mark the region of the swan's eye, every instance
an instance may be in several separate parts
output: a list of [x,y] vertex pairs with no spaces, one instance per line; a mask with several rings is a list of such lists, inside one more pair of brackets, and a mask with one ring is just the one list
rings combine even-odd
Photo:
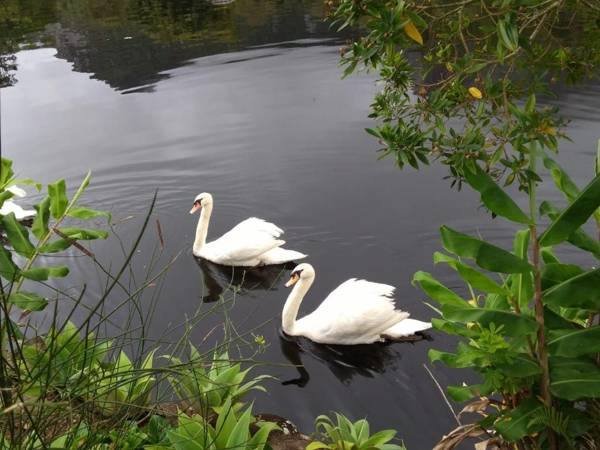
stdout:
[[302,273],[303,269],[298,269],[300,270],[296,270],[291,273],[292,278],[293,277],[295,276],[300,277],[301,273]]

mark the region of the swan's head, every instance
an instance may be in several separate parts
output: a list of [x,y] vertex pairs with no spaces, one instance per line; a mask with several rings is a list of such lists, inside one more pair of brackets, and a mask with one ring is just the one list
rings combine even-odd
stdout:
[[199,194],[195,197],[192,209],[190,210],[190,214],[193,214],[198,210],[203,207],[205,207],[209,205],[212,205],[213,201],[212,195],[209,193],[202,193],[200,194]]
[[286,287],[290,287],[297,283],[300,279],[305,280],[309,279],[314,278],[315,274],[314,268],[309,263],[303,263],[296,266],[292,271],[290,276],[290,280],[285,284]]

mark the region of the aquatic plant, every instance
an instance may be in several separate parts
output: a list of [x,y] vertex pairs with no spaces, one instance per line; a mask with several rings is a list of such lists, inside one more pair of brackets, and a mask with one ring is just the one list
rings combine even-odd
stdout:
[[214,352],[210,366],[200,354],[194,345],[189,343],[190,350],[189,361],[185,364],[178,359],[171,356],[166,358],[179,368],[167,377],[179,400],[188,405],[195,411],[204,415],[221,412],[227,403],[236,411],[244,405],[240,400],[251,390],[267,391],[260,383],[265,380],[274,378],[267,375],[258,375],[247,381],[245,381],[252,367],[242,370],[242,364],[231,360],[228,352]]
[[[371,116],[380,122],[367,131],[382,143],[381,155],[395,157],[397,165],[418,168],[436,159],[447,166],[453,187],[467,185],[480,194],[481,201],[491,214],[524,228],[516,233],[512,253],[479,237],[469,236],[445,226],[440,229],[445,253],[435,253],[433,262],[447,264],[466,283],[466,299],[423,271],[415,274],[414,281],[440,306],[435,308],[441,317],[432,321],[438,330],[462,338],[454,353],[431,350],[430,358],[453,367],[470,368],[482,374],[482,384],[450,387],[448,393],[459,402],[477,398],[465,411],[481,413],[484,419],[459,427],[442,440],[437,448],[453,448],[469,436],[489,435],[487,445],[510,442],[521,448],[562,448],[586,442],[585,432],[594,434],[592,408],[600,394],[600,374],[596,362],[600,350],[597,318],[600,313],[599,274],[592,262],[585,267],[558,259],[553,248],[566,242],[579,250],[581,260],[600,258],[600,242],[585,230],[592,216],[600,227],[600,179],[598,175],[580,190],[553,158],[566,123],[555,107],[537,105],[536,96],[552,94],[560,81],[575,83],[597,76],[600,63],[600,9],[592,2],[524,2],[520,0],[445,2],[343,0],[331,2],[332,18],[343,26],[363,26],[366,33],[341,52],[347,75],[358,69],[377,70],[384,85],[373,103]],[[561,208],[546,201],[538,202],[538,184],[543,181],[544,168],[567,200]],[[504,188],[514,184],[522,195],[509,194]],[[529,206],[525,212],[519,205],[521,200]],[[410,59],[406,50],[417,50]]]
[[335,413],[335,423],[329,416],[323,415],[317,417],[315,421],[315,427],[317,434],[321,440],[310,443],[306,448],[308,450],[329,449],[334,450],[407,450],[404,446],[390,443],[394,438],[397,432],[394,430],[385,430],[379,431],[371,435],[370,432],[370,425],[366,419],[361,419],[355,422],[351,422],[347,417],[339,413]]

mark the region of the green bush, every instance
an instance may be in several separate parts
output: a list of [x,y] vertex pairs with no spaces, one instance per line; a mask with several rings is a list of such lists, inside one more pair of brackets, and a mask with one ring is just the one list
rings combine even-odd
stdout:
[[333,450],[407,450],[403,445],[390,444],[389,442],[393,440],[396,434],[395,430],[383,430],[371,435],[369,423],[364,418],[353,423],[343,415],[335,413],[335,423],[330,417],[323,415],[316,418],[315,425],[320,441],[314,441],[307,446],[306,450],[330,449]]
[[204,360],[196,348],[190,343],[189,363],[183,364],[178,358],[167,357],[171,362],[181,366],[168,377],[173,390],[181,401],[189,405],[193,410],[206,415],[216,412],[220,413],[225,402],[229,401],[234,409],[238,410],[242,404],[240,400],[251,390],[265,391],[264,387],[260,385],[261,382],[272,377],[265,375],[257,376],[245,382],[251,368],[243,370],[241,363],[235,363],[230,360],[228,352],[215,352],[210,365],[206,371]]

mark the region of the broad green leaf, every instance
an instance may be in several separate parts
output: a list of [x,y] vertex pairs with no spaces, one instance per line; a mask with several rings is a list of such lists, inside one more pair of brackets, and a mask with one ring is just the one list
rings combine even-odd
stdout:
[[514,222],[525,224],[530,224],[530,219],[519,207],[505,191],[498,186],[496,182],[477,165],[475,163],[473,171],[466,169],[464,175],[468,184],[474,189],[480,193],[481,200],[486,207],[495,214],[506,218]]
[[363,445],[364,448],[368,448],[380,446],[387,443],[392,440],[395,436],[397,432],[394,430],[389,429],[385,430],[382,430],[372,435]]
[[460,306],[466,304],[465,300],[433,278],[431,274],[421,271],[419,271],[413,275],[413,284],[418,283],[421,288],[429,297],[443,305],[448,304],[454,304]]
[[530,377],[541,374],[541,369],[536,360],[523,356],[518,356],[509,363],[502,364],[498,364],[497,368],[511,377],[516,378],[521,378]]
[[444,248],[448,251],[462,257],[474,259],[479,266],[483,268],[494,272],[509,273],[524,273],[532,271],[532,266],[522,259],[505,250],[451,229],[445,225],[440,228]]
[[573,277],[543,292],[543,303],[553,306],[557,306],[579,308],[594,311],[600,311],[600,269],[596,269]]
[[542,257],[542,261],[546,264],[555,263],[560,263],[560,260],[556,256],[553,251],[552,247],[542,247],[540,251]]
[[562,169],[562,167],[549,157],[546,154],[543,159],[545,167],[549,170],[553,180],[558,189],[564,194],[568,201],[572,201],[579,195],[580,191],[576,184],[572,180],[568,174]]
[[65,266],[58,266],[54,267],[35,267],[21,273],[26,278],[38,281],[43,281],[47,280],[52,277],[55,278],[61,278],[67,276],[69,272],[69,268]]
[[70,247],[75,240],[69,239],[58,239],[53,241],[48,242],[39,248],[39,252],[43,254],[46,253],[55,253],[63,251]]
[[434,252],[434,263],[444,262],[458,272],[462,279],[472,286],[474,288],[487,293],[493,293],[503,295],[509,295],[509,291],[498,284],[498,283],[486,275],[467,265],[453,258],[439,252]]
[[14,213],[11,213],[5,216],[2,216],[1,220],[9,242],[14,249],[18,254],[27,258],[31,257],[36,249],[29,240],[28,232],[26,228],[19,223],[16,219]]
[[86,220],[97,217],[103,217],[110,218],[110,214],[107,212],[95,210],[85,207],[79,206],[73,208],[68,211],[68,216],[76,218],[83,220]]
[[12,160],[4,158],[0,158],[0,187],[4,186],[13,176],[14,174],[12,167]]
[[244,448],[250,439],[250,433],[249,428],[252,417],[250,407],[238,418],[237,422],[232,431],[229,435],[225,449],[226,448]]
[[488,326],[492,323],[496,325],[503,325],[506,333],[511,336],[534,333],[537,329],[537,324],[532,318],[503,310],[496,310],[470,307],[466,306],[444,305],[442,308],[444,318],[452,321],[464,323],[477,322],[484,326]]
[[550,387],[552,394],[557,397],[571,401],[584,398],[596,398],[600,397],[600,370],[597,368],[581,372],[575,369],[556,369],[551,372],[551,380]]
[[483,385],[477,384],[478,385],[462,386],[447,386],[447,392],[452,399],[457,402],[463,402],[469,400],[475,396],[479,397],[486,394],[485,390]]
[[312,442],[306,446],[306,450],[313,450],[328,449],[332,448],[330,445],[323,443],[319,441],[314,441]]
[[32,231],[35,236],[39,239],[43,237],[48,233],[48,229],[50,213],[50,197],[45,197],[40,203],[33,206],[37,212],[32,225]]
[[8,200],[14,196],[15,195],[11,192],[9,191],[5,191],[0,193],[0,207],[2,207],[2,206],[6,200]]
[[438,361],[442,362],[449,367],[454,368],[464,368],[472,366],[472,362],[467,360],[461,360],[458,355],[453,353],[440,351],[433,349],[429,349],[428,354],[429,360],[433,363]]
[[64,178],[53,183],[48,185],[48,192],[50,199],[50,211],[55,219],[60,218],[64,213],[68,205],[68,200],[66,194],[66,184]]
[[10,252],[4,248],[5,247],[0,246],[0,275],[7,280],[12,281],[16,278],[19,271],[17,267],[12,260],[12,256]]
[[[533,295],[533,276],[531,272],[524,272],[526,273],[514,274],[509,276],[511,290],[513,298],[515,298],[520,308],[525,309],[529,304],[529,302]],[[530,233],[528,229],[520,230],[516,233],[513,246],[513,251],[516,256],[527,262],[527,256],[529,244]]]
[[106,231],[100,230],[87,229],[79,228],[61,228],[60,230],[63,234],[72,239],[79,240],[84,240],[105,239],[108,237],[108,233]]
[[549,263],[544,266],[541,274],[542,280],[542,289],[546,290],[554,286],[584,273],[585,271],[577,265],[557,263]]
[[431,321],[433,328],[442,331],[447,334],[460,336],[467,337],[474,337],[480,333],[465,326],[454,323],[447,320],[436,318],[432,318]]
[[564,316],[559,314],[555,312],[546,305],[544,308],[544,320],[545,326],[547,330],[560,329],[574,329],[579,327],[572,321],[566,319]]
[[596,176],[581,192],[577,197],[552,223],[544,233],[540,236],[540,246],[549,246],[559,244],[568,238],[574,232],[579,229],[600,206],[600,176]]
[[507,440],[511,442],[517,441],[527,435],[540,430],[543,426],[542,424],[532,425],[532,419],[538,415],[542,411],[543,407],[541,403],[536,400],[528,399],[521,403],[519,406],[500,418],[494,425],[500,434]]
[[231,398],[227,397],[223,403],[221,411],[219,411],[215,428],[216,435],[214,440],[218,448],[226,448],[229,435],[233,430],[237,421],[234,411],[232,407]]
[[575,329],[550,330],[548,334],[547,343],[548,348],[551,353],[556,356],[575,357],[586,354],[595,353],[600,352],[600,326],[595,326],[589,328]]
[[[581,228],[573,232],[567,239],[568,242],[577,247],[593,254],[598,259],[600,259],[600,243]],[[549,216],[552,220],[556,220],[560,215],[560,211],[550,203],[544,200],[540,206],[540,214]]]
[[248,448],[253,449],[260,450],[264,449],[267,443],[268,437],[270,433],[275,430],[280,428],[274,423],[269,422],[259,423],[259,429],[251,438],[249,443]]
[[13,304],[20,308],[25,310],[38,311],[42,310],[46,307],[48,303],[46,299],[35,293],[21,291],[19,292],[15,292],[10,294],[8,301]]

